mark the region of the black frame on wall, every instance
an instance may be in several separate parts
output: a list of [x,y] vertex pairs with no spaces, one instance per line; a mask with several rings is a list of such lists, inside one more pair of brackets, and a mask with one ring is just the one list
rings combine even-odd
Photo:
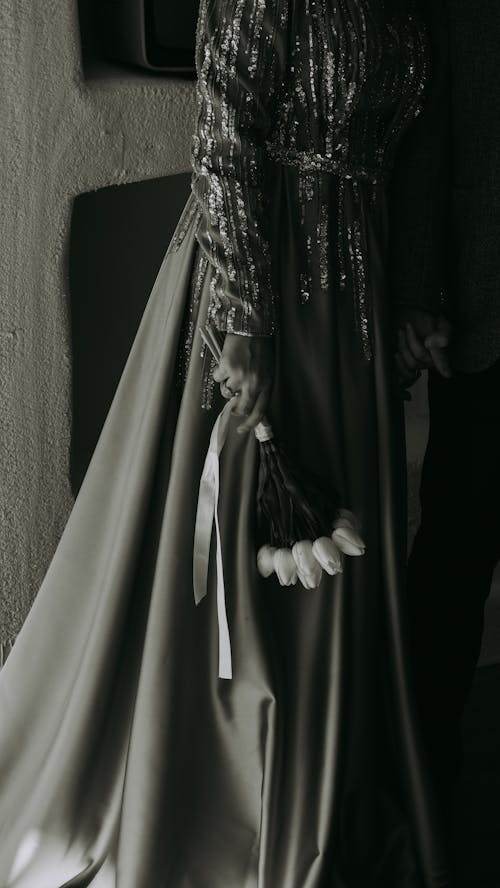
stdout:
[[199,0],[183,0],[182,4],[174,0],[102,0],[106,49],[112,59],[151,70],[183,76],[195,76],[195,42]]

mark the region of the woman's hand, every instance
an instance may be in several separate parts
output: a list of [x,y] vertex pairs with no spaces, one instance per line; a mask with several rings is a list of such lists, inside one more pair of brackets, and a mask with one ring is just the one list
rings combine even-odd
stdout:
[[238,427],[238,432],[243,433],[253,429],[262,419],[267,409],[272,388],[274,372],[274,342],[272,338],[255,336],[250,337],[228,333],[225,337],[224,345],[219,363],[213,374],[214,380],[220,384],[222,396],[228,400],[233,398],[235,402],[234,411],[237,415],[246,417],[245,421]]

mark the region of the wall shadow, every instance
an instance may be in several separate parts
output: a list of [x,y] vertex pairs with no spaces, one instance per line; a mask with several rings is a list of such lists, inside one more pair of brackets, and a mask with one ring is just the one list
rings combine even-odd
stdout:
[[115,391],[157,273],[189,192],[190,173],[128,185],[116,186],[81,195],[75,200],[72,217],[69,261],[72,357],[72,423],[70,473],[72,490],[76,494],[82,482]]

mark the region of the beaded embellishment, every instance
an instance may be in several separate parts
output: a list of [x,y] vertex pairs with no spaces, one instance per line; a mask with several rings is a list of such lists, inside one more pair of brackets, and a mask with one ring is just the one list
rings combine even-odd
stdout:
[[[414,0],[304,0],[234,0],[202,0],[197,33],[197,124],[192,146],[193,193],[202,214],[196,237],[212,269],[209,320],[217,329],[249,335],[273,333],[276,327],[276,308],[272,284],[269,221],[269,161],[296,168],[301,210],[301,267],[298,285],[301,301],[351,290],[362,354],[370,361],[372,352],[366,240],[364,218],[390,174],[398,141],[422,105],[429,55],[424,28],[416,16]],[[336,201],[331,202],[332,189],[324,188],[325,176],[336,180]]]

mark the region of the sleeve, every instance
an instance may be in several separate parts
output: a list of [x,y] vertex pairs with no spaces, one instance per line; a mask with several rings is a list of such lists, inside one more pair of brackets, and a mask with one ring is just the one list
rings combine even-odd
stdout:
[[197,41],[197,119],[192,152],[192,190],[203,212],[196,237],[213,268],[209,321],[217,330],[245,335],[273,335],[275,328],[275,295],[272,288],[271,259],[263,144],[271,123],[273,108],[282,78],[285,46],[284,34],[287,18],[286,0],[202,0],[198,22]]
[[389,286],[393,304],[420,308],[433,313],[438,313],[445,298],[448,245],[448,222],[452,157],[451,146],[451,91],[448,42],[449,38],[445,0],[421,0],[427,25],[430,44],[430,70],[425,102],[422,112],[403,139],[398,152],[389,189],[389,245],[388,266]]

